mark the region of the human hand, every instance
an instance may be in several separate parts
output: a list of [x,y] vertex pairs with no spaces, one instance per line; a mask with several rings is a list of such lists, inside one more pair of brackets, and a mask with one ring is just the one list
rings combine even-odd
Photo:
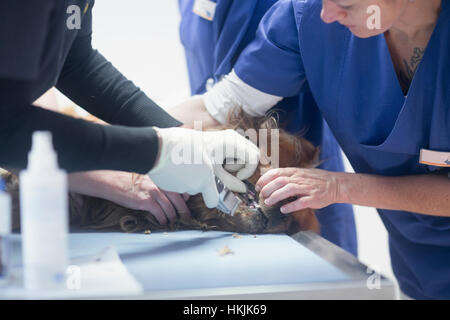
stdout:
[[92,171],[90,172],[76,173],[69,175],[69,184],[71,191],[86,195],[105,199],[130,209],[146,211],[154,216],[160,224],[164,225],[177,218],[177,213],[183,217],[187,217],[191,215],[186,203],[190,195],[181,195],[177,193],[160,190],[151,180],[147,175],[138,175],[126,172],[110,171]]
[[283,200],[293,197],[298,198],[287,204],[283,205],[280,209],[282,213],[290,213],[307,208],[318,209],[325,207],[338,201],[339,185],[337,177],[338,173],[317,169],[285,168],[271,169],[263,175],[255,185],[256,191],[260,192],[260,196],[265,199],[265,205],[272,206]]
[[[246,192],[245,184],[241,181],[252,176],[258,166],[259,158],[259,150],[256,145],[242,136],[234,130],[210,131],[205,132],[180,128],[156,129],[160,138],[160,151],[159,158],[154,167],[148,174],[155,183],[162,189],[173,192],[193,194],[202,193],[206,206],[210,208],[218,207],[219,197],[214,176],[219,178],[228,189],[237,192]],[[242,164],[235,177],[222,166],[231,159],[235,159]]]

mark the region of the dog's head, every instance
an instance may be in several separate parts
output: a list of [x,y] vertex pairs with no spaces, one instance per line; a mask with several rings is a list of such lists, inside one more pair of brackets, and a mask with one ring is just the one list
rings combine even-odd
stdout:
[[[290,134],[283,130],[278,128],[276,114],[262,118],[256,118],[248,116],[239,108],[230,113],[227,123],[214,129],[220,130],[232,128],[245,135],[258,145],[262,159],[256,171],[248,181],[254,185],[265,172],[272,168],[274,158],[279,159],[275,166],[280,168],[290,167],[309,168],[317,165],[318,149],[302,137]],[[259,199],[259,208],[251,206],[243,202],[241,203],[233,216],[225,214],[216,209],[206,208],[201,195],[196,195],[187,202],[194,218],[205,224],[209,227],[221,230],[252,233],[293,232],[306,229],[318,231],[319,225],[313,211],[309,209],[302,210],[289,215],[282,214],[279,209],[284,204],[294,199],[291,198],[281,202],[272,207],[265,206],[264,199]]]

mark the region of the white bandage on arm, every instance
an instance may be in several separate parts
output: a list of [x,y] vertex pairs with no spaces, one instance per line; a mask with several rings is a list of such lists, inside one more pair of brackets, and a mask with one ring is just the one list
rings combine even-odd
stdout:
[[206,109],[213,118],[222,124],[226,122],[229,112],[235,108],[240,106],[248,115],[255,117],[263,116],[268,110],[282,100],[282,97],[271,95],[258,90],[248,85],[239,78],[234,71],[227,75],[225,77],[206,93],[203,95],[203,99]]

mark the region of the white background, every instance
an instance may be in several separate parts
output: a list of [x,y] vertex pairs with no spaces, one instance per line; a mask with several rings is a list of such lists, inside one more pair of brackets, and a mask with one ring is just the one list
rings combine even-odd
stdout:
[[[97,0],[94,10],[94,47],[104,54],[118,69],[163,107],[169,108],[189,95],[189,86],[183,50],[179,40],[179,14],[176,0],[129,0],[125,1],[111,0]],[[355,207],[359,249],[359,259],[376,270],[392,278],[387,241],[387,233],[375,210],[371,208]],[[59,100],[64,104],[69,102],[60,95]],[[352,170],[347,161],[348,172]]]

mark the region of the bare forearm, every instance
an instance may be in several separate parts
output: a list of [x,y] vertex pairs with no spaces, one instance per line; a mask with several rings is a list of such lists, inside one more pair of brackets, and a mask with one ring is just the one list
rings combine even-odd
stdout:
[[430,215],[437,216],[450,216],[450,180],[447,176],[434,174],[399,177],[386,177],[374,175],[343,173],[338,173],[338,202],[373,207],[390,210],[399,210]]
[[190,99],[179,105],[169,110],[170,115],[176,119],[184,123],[183,127],[190,128],[194,128],[195,121],[199,123],[197,125],[201,124],[202,128],[205,129],[213,127],[220,125],[220,123],[213,118],[208,112],[204,105],[202,97],[199,97],[194,98]]
[[131,173],[115,171],[91,171],[87,172],[82,172],[69,174],[68,178],[69,188],[70,191],[89,196],[101,198],[106,198],[112,194],[119,188],[119,191],[124,193],[128,191],[132,184],[132,178]]

